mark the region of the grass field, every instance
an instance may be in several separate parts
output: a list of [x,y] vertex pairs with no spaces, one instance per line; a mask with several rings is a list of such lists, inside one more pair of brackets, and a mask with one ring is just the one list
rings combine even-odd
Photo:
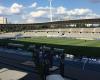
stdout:
[[95,57],[99,57],[100,59],[100,41],[98,40],[86,40],[74,39],[60,38],[52,38],[41,37],[37,38],[26,38],[18,39],[18,41],[25,42],[29,43],[28,42],[35,44],[34,43],[38,44],[36,43],[41,44],[46,44],[48,46],[62,48],[66,50],[66,53],[71,54],[73,54],[77,56],[84,56]]
[[60,38],[50,38],[42,37],[36,38],[37,37],[33,38],[22,38],[15,40],[10,40],[6,39],[0,40],[0,45],[3,46],[7,46],[8,43],[22,44],[25,46],[21,48],[25,50],[28,50],[28,47],[31,45],[38,45],[40,46],[45,45],[49,47],[59,48],[64,49],[66,53],[71,54],[78,56],[84,56],[95,57],[99,57],[100,59],[100,41],[98,40],[82,40],[76,39],[78,40],[74,39]]
[[59,38],[48,38],[44,37],[40,37],[38,38],[22,38],[17,40],[20,41],[30,42],[41,43],[45,43],[50,44],[63,45],[67,45],[78,46],[82,46],[95,47],[100,47],[100,41],[98,40],[85,40],[73,39]]

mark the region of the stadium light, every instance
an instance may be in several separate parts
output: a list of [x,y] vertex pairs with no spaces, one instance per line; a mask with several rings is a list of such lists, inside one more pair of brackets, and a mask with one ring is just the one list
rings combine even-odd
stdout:
[[49,1],[50,9],[50,22],[52,22],[52,0],[47,0]]

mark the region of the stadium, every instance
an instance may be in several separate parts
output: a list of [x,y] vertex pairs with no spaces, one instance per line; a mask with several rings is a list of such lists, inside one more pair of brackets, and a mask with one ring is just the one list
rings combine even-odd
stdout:
[[[69,46],[73,47],[74,46],[80,47],[80,51],[76,49],[75,51],[78,51],[73,53],[73,50],[72,53],[73,54],[77,53],[78,56],[78,54],[80,55],[81,53],[84,57],[86,53],[87,55],[85,56],[89,56],[93,55],[94,56],[99,57],[99,49],[100,45],[99,41],[100,37],[100,19],[82,19],[80,20],[75,20],[61,21],[51,22],[43,23],[27,24],[1,24],[0,27],[1,31],[0,38],[3,39],[7,38],[8,39],[15,39],[19,41],[23,41],[37,43],[52,44],[57,45],[55,44],[60,45]],[[92,49],[91,53],[89,53],[87,52],[91,49]],[[86,48],[85,53],[83,50]],[[81,52],[81,48],[83,49]],[[96,53],[95,51],[96,49]]]
[[[14,1],[15,3],[13,3],[13,1],[10,2],[14,4],[9,4],[9,1],[7,1],[8,4],[4,6],[4,3],[2,3],[3,1],[0,3],[0,80],[100,80],[100,15],[93,12],[91,9],[88,8],[75,8],[75,7],[73,7],[74,9],[70,9],[71,7],[68,7],[69,8],[69,10],[68,10],[66,5],[70,5],[66,3],[66,0],[65,1],[61,1],[64,2],[64,6],[60,6],[59,7],[56,5],[58,3],[59,5],[61,5],[61,2],[57,1],[56,4],[53,2],[55,5],[54,7],[52,7],[52,0],[47,1],[49,2],[49,7],[47,6],[44,7],[43,5],[47,4],[46,1],[43,1],[45,3],[42,4],[37,6],[39,0],[31,5],[30,5],[31,1],[26,1],[26,3],[24,3],[25,1],[18,1],[19,3],[17,3],[17,1]],[[96,2],[95,0],[90,0],[87,2],[85,3],[94,2],[96,4],[96,3],[99,3],[99,1],[97,0]],[[73,2],[71,3],[72,6],[74,4],[77,6],[74,1],[74,3]],[[82,3],[81,5],[83,5],[83,4],[87,6],[88,5],[83,3],[84,1]],[[79,4],[78,7],[82,7]],[[95,11],[98,12],[96,8]],[[12,22],[9,22],[8,19]],[[76,2],[80,4],[80,2]],[[28,21],[32,23],[28,23]],[[51,13],[48,15],[48,13]],[[50,18],[50,21],[48,20]],[[19,3],[21,3],[20,5]],[[28,4],[26,5],[26,3]],[[64,6],[66,6],[66,8]],[[7,18],[4,18],[7,17]],[[96,7],[97,8],[97,6]],[[93,8],[91,7],[93,9]]]
[[[66,66],[64,70],[65,70],[65,74],[62,74],[63,73],[62,69],[64,69],[60,67],[61,71],[61,75],[63,76],[63,75],[67,77],[67,78],[71,78],[71,80],[83,80],[87,77],[92,80],[100,78],[99,75],[98,68],[99,70],[99,61],[100,53],[99,55],[100,49],[100,27],[100,19],[79,19],[81,20],[77,20],[59,21],[43,23],[27,24],[0,24],[0,41],[1,51],[4,49],[8,49],[4,51],[8,53],[8,55],[11,53],[12,53],[12,56],[16,56],[16,58],[17,58],[19,54],[24,56],[29,56],[26,60],[25,59],[26,63],[21,63],[24,64],[23,68],[24,67],[25,69],[25,65],[29,64],[31,62],[27,63],[27,60],[30,61],[32,61],[29,57],[32,57],[32,53],[28,53],[31,52],[33,52],[34,46],[38,46],[35,48],[39,48],[39,46],[41,51],[41,46],[46,53],[54,51],[53,53],[62,53],[62,48],[63,49],[66,56],[66,62],[65,66]],[[0,54],[1,58],[1,63],[2,61],[2,57],[14,60],[14,58],[10,56],[5,56],[7,54]],[[25,71],[31,71],[31,68],[26,68]],[[37,65],[37,59],[36,57],[34,61]],[[59,64],[63,67],[64,67],[62,63]],[[61,60],[65,59],[63,58],[65,57],[61,57]],[[20,58],[18,59],[23,59],[20,55]],[[55,66],[56,65],[58,64],[54,62]],[[11,65],[16,63],[15,62],[11,64]],[[24,51],[29,51],[27,52],[22,52]],[[94,65],[95,63],[96,67],[92,65]],[[18,50],[18,53],[15,51]],[[93,75],[95,75],[92,77],[90,76]],[[45,80],[44,78],[43,76],[43,80]],[[14,52],[16,55],[13,54]],[[51,50],[53,48],[55,49]],[[19,61],[16,59],[15,59],[15,60]],[[81,74],[80,75],[80,76],[77,75]],[[37,51],[36,53],[38,54]],[[57,55],[60,56],[62,55]],[[8,62],[10,63],[9,60]],[[74,71],[75,73],[72,72]],[[25,79],[27,80],[26,77]],[[52,48],[50,49],[48,48]],[[9,50],[10,48],[10,52]],[[59,50],[60,48],[61,50]],[[39,66],[38,64],[37,66]],[[73,68],[72,66],[73,64]],[[91,75],[89,75],[90,73]],[[57,49],[57,52],[56,51]],[[77,65],[78,64],[80,65]],[[17,66],[18,68],[18,65]],[[22,66],[21,67],[22,69]]]
[[[85,19],[81,20],[77,20],[61,21],[52,22],[44,23],[28,24],[2,24],[0,25],[1,33],[3,32],[0,37],[2,38],[5,37],[11,38],[16,37],[60,37],[65,38],[63,37],[68,38],[79,39],[94,40],[99,40],[100,36],[99,37],[100,30],[99,25],[100,27],[100,19]],[[12,34],[12,36],[9,35]]]

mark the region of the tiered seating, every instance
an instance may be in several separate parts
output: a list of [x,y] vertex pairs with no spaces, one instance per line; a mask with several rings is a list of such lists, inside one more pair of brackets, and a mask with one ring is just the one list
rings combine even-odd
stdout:
[[70,32],[73,33],[79,33],[81,30],[81,28],[72,28]]
[[15,36],[17,34],[13,33],[2,33],[4,34],[0,34],[0,38],[2,39],[3,38],[11,38]]
[[48,32],[47,37],[60,37],[61,36],[61,32],[57,31],[59,32]]
[[100,28],[95,28],[95,32],[98,33],[100,33]]
[[84,28],[83,33],[92,33],[94,29],[95,28]]
[[49,29],[39,30],[35,30],[23,32],[18,32],[6,33],[0,34],[0,38],[11,38],[16,37],[14,38],[19,37],[44,37],[42,36],[49,37],[67,37],[71,38],[69,37],[74,38],[83,38],[96,39],[100,38],[100,28],[66,28],[62,29]]

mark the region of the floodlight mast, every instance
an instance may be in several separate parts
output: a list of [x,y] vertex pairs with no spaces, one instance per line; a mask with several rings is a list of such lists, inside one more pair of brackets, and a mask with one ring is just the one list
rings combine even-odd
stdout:
[[54,21],[52,19],[52,0],[49,0],[50,8],[50,22]]

